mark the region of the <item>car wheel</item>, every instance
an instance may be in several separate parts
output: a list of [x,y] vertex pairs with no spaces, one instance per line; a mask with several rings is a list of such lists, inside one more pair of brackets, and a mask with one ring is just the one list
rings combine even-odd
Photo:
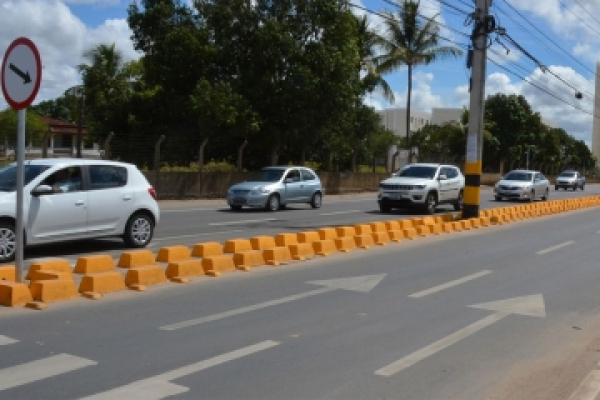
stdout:
[[15,257],[16,247],[16,232],[15,227],[12,223],[5,222],[0,224],[0,262],[6,262],[13,261]]
[[230,205],[231,210],[236,211],[240,211],[242,208],[242,206],[238,205]]
[[559,186],[555,186],[555,190],[558,191],[559,190]]
[[278,209],[281,210],[287,209],[286,208],[286,204],[280,204]]
[[581,185],[581,190],[583,191],[585,186],[586,185]]
[[143,213],[137,213],[132,215],[126,225],[123,239],[127,246],[134,248],[141,248],[146,246],[152,239],[154,231],[154,223],[150,216]]
[[310,204],[313,209],[317,209],[321,207],[322,203],[322,194],[318,192],[313,194]]
[[459,211],[463,209],[463,193],[464,192],[460,191],[457,199],[453,204],[454,209],[455,211]]
[[430,215],[434,214],[436,210],[437,202],[437,196],[433,193],[428,193],[428,194],[425,200],[425,212]]
[[380,211],[384,213],[386,213],[390,212],[392,208],[388,205],[387,205],[380,203],[379,206]]
[[280,199],[278,195],[276,194],[271,194],[268,199],[265,207],[267,211],[276,211],[279,209],[280,205]]
[[502,201],[502,197],[500,196],[495,196],[495,200],[498,201]]
[[544,201],[547,201],[549,197],[549,189],[547,188],[545,192],[544,196],[542,196],[542,200]]
[[532,190],[530,193],[529,200],[529,202],[534,202],[535,200],[535,191]]

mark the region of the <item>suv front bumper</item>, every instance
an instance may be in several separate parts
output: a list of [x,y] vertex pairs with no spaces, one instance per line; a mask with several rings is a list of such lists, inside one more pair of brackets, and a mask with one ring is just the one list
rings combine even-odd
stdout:
[[416,190],[411,191],[401,192],[379,192],[378,197],[378,203],[385,206],[396,207],[425,206],[426,191]]

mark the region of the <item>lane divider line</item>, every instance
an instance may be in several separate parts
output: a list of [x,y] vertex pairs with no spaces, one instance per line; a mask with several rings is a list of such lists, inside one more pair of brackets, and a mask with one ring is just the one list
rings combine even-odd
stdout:
[[278,221],[278,219],[274,218],[267,218],[265,219],[246,220],[214,223],[210,223],[207,225],[214,226],[215,226],[237,225],[249,223],[265,222],[274,221]]
[[359,210],[349,210],[347,211],[342,211],[326,213],[322,213],[319,215],[324,216],[331,216],[335,215],[348,214],[362,212]]
[[7,345],[12,344],[18,342],[18,340],[13,339],[6,336],[0,335],[0,345]]
[[574,244],[574,241],[569,241],[550,247],[546,249],[536,252],[536,254],[541,255],[557,250],[570,245]]
[[485,270],[469,275],[437,286],[421,291],[409,295],[409,297],[414,298],[420,298],[443,290],[465,283],[492,273],[492,270]]
[[589,373],[584,380],[572,394],[568,400],[594,400],[600,391],[600,362],[596,367],[596,368]]

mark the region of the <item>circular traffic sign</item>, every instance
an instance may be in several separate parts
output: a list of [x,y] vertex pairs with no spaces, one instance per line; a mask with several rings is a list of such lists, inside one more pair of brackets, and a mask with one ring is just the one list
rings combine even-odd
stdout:
[[5,98],[8,103],[13,109],[20,110],[27,108],[34,100],[39,90],[42,72],[40,55],[34,43],[26,37],[20,37],[12,42],[5,53],[0,76],[2,91]]

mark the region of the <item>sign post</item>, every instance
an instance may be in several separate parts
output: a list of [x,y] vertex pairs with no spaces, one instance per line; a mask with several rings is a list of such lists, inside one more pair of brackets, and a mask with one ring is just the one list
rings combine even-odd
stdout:
[[17,157],[16,188],[16,222],[14,243],[15,247],[15,259],[18,283],[23,283],[24,214],[23,210],[24,162],[25,144],[26,110],[35,98],[39,90],[42,72],[40,55],[34,43],[27,38],[21,37],[13,41],[5,52],[0,73],[2,92],[7,102],[13,109],[18,110],[18,121],[16,153]]

